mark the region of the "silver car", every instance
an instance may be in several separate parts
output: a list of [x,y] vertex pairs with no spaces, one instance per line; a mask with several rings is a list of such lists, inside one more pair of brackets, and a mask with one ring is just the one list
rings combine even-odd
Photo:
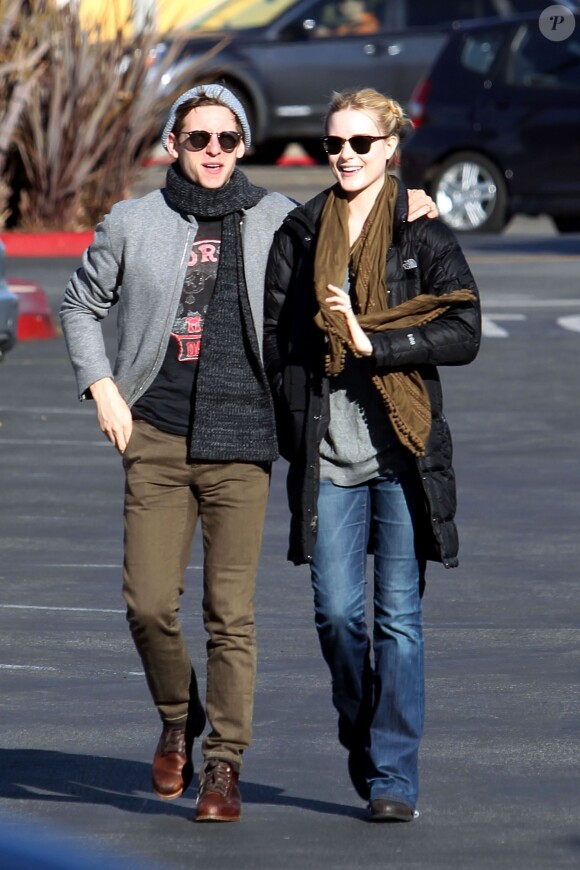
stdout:
[[16,340],[18,317],[18,302],[17,298],[10,290],[7,284],[5,274],[5,249],[3,244],[0,240],[0,360],[3,358],[4,354],[14,346]]

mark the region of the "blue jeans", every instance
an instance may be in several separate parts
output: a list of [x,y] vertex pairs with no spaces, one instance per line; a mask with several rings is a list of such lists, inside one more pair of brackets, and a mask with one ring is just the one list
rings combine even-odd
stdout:
[[[415,808],[418,791],[418,751],[423,729],[424,709],[424,679],[421,598],[425,564],[416,556],[414,520],[419,489],[415,480],[384,475],[358,486],[342,487],[322,480],[318,504],[318,534],[311,565],[316,624],[323,655],[331,671],[333,702],[339,714],[339,739],[348,750],[366,750],[366,772],[372,799],[389,797],[403,800]],[[374,555],[374,615],[372,653],[365,614],[366,560],[369,537]]]

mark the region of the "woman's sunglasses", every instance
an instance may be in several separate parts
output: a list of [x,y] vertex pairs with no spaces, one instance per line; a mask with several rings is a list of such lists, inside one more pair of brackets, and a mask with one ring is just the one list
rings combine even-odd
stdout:
[[362,135],[356,135],[348,139],[346,139],[336,136],[326,136],[321,139],[323,147],[326,153],[332,155],[336,155],[340,154],[345,144],[348,142],[355,153],[360,154],[367,154],[370,150],[371,146],[375,141],[387,139],[389,135],[378,136]]
[[[180,135],[186,136],[193,151],[200,151],[207,147],[212,137],[213,133],[205,130],[197,130],[193,131],[181,131]],[[216,133],[221,149],[227,153],[231,153],[238,145],[242,137],[242,133],[231,131]]]

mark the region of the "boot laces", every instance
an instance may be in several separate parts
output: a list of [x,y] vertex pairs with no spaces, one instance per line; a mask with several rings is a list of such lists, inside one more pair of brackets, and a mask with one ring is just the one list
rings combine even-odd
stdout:
[[169,728],[164,736],[164,740],[162,748],[162,754],[164,755],[174,752],[180,754],[184,754],[186,749],[185,738],[185,729],[175,727],[173,728]]
[[220,761],[215,762],[209,762],[206,766],[204,774],[203,791],[207,791],[216,792],[226,797],[232,780],[232,768],[229,763]]

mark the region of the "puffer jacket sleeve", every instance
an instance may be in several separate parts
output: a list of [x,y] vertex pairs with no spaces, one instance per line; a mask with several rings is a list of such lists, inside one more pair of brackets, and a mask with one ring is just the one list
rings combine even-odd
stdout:
[[285,331],[284,323],[288,291],[292,280],[294,257],[293,248],[290,237],[283,225],[275,235],[270,252],[266,271],[264,321],[264,345],[263,349],[265,370],[272,389],[275,395],[280,395],[282,384],[282,375],[284,351],[283,342]]
[[478,353],[481,337],[481,317],[479,296],[476,284],[462,251],[452,231],[440,220],[423,218],[406,226],[404,232],[410,235],[409,243],[418,264],[420,276],[421,293],[440,295],[459,289],[470,289],[476,298],[472,301],[453,306],[445,313],[430,323],[410,329],[396,329],[369,335],[373,348],[374,361],[377,368],[398,369],[405,366],[434,365],[463,365],[471,362]]

